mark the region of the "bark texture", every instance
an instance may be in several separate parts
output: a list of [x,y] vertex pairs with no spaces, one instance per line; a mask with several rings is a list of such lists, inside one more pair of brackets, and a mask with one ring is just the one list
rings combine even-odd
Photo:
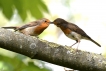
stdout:
[[81,71],[106,71],[106,59],[101,55],[93,53],[82,51],[79,50],[77,53],[76,50],[72,48],[65,46],[60,45],[52,42],[49,42],[45,40],[38,39],[38,38],[26,35],[16,32],[12,32],[12,31],[0,28],[0,47],[11,51],[16,52],[29,57],[33,59],[37,59],[45,61],[51,63],[62,66],[70,68]]

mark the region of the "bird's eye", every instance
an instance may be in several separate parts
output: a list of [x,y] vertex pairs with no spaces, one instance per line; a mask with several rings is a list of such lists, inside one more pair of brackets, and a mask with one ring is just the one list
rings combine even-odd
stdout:
[[45,22],[47,22],[46,19]]

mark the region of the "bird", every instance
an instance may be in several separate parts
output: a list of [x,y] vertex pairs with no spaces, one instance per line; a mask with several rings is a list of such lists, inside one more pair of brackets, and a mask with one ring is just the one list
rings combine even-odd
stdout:
[[19,27],[15,26],[16,27],[9,26],[11,27],[3,27],[1,28],[10,29],[14,29],[15,31],[19,31],[21,33],[26,34],[24,35],[36,36],[40,35],[49,25],[50,24],[50,20],[45,18],[40,19],[35,21],[30,22],[27,24],[23,25]]
[[77,50],[81,39],[84,39],[92,41],[94,43],[100,47],[102,46],[99,44],[90,37],[79,27],[73,23],[71,23],[61,18],[58,18],[56,19],[52,22],[50,23],[53,24],[60,28],[68,38],[72,39],[76,41],[72,46],[71,44],[71,47],[75,45],[77,43],[78,43]]

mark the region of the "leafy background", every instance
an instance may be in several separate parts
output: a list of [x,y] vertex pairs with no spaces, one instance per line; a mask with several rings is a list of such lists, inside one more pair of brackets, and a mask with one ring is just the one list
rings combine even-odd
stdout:
[[[49,13],[49,11],[45,3],[43,2],[45,1],[39,0],[0,0],[0,9],[1,15],[4,21],[4,18],[6,22],[7,22],[11,21],[14,17],[14,15],[15,15],[19,16],[17,17],[21,19],[21,23],[26,21],[26,20],[28,17],[29,14],[31,18],[32,16],[35,19],[39,19],[44,17],[44,14],[42,13]],[[0,71],[51,71],[51,69],[47,67],[46,67],[44,63],[38,60],[33,60],[25,56],[12,52],[8,51],[9,50],[5,50],[1,48],[0,49]],[[4,25],[6,23],[2,24],[2,20],[0,24],[0,25]],[[19,22],[19,19],[18,20]]]
[[15,11],[17,11],[19,15],[23,21],[26,19],[28,12],[32,14],[31,15],[37,19],[39,19],[43,17],[43,12],[45,12],[49,13],[48,9],[44,2],[41,0],[16,0],[18,1],[14,0],[0,0],[0,7],[5,17],[10,20],[12,17]]
[[[106,0],[0,0],[0,26],[19,26],[27,23],[31,21],[39,19],[44,17],[50,19],[51,21],[57,18],[58,17],[60,17],[70,22],[74,23],[83,29],[89,36],[102,45],[102,48],[100,48],[91,42],[90,41],[82,40],[81,41],[81,42],[78,49],[85,50],[83,51],[88,51],[96,53],[102,53],[106,58],[106,41],[105,43],[106,37]],[[51,71],[53,69],[48,68],[47,65],[52,67],[54,70],[55,71],[64,71],[64,69],[62,67],[51,65],[35,59],[36,60],[33,60],[27,57],[10,51],[0,48],[0,70],[7,71],[34,71],[42,71],[40,70],[49,71],[47,70]],[[47,41],[54,42],[60,44],[69,46],[75,42],[76,41],[71,40],[65,36],[61,30],[55,26],[54,25],[50,25],[39,37],[42,39],[49,40]],[[76,46],[78,45],[74,46],[72,47],[74,48],[78,47]]]

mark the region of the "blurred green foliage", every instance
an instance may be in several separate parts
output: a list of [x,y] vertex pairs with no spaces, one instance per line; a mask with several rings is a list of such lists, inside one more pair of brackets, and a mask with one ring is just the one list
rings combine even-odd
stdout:
[[23,20],[25,20],[27,16],[28,13],[31,13],[32,16],[38,19],[43,17],[43,12],[49,13],[47,6],[45,4],[42,0],[0,0],[0,8],[7,19],[11,19],[11,18],[14,14],[15,10],[16,10],[22,19]]
[[[15,13],[16,12],[18,12],[18,14],[21,18],[23,21],[27,18],[28,14],[30,13],[32,16],[33,17],[37,19],[42,18],[43,16],[43,14],[44,12],[49,13],[48,9],[44,2],[41,0],[0,0],[0,13],[1,11],[3,15],[9,20],[10,20]],[[13,53],[10,52],[6,50],[0,49],[0,71],[51,71],[51,70],[47,68],[43,62],[35,60],[33,60],[25,56],[19,54]],[[38,66],[41,65],[43,66]],[[4,55],[5,54],[7,55]],[[28,59],[30,60],[27,60]]]
[[[0,71],[50,71],[52,70],[48,69],[47,68],[43,66],[41,67],[33,63],[35,62],[32,60],[31,59],[25,62],[23,60],[27,57],[20,55],[17,56],[17,55],[14,57],[10,57],[2,55],[0,55]],[[40,62],[39,62],[40,64],[42,63]],[[21,59],[20,60],[20,58],[21,58]]]

